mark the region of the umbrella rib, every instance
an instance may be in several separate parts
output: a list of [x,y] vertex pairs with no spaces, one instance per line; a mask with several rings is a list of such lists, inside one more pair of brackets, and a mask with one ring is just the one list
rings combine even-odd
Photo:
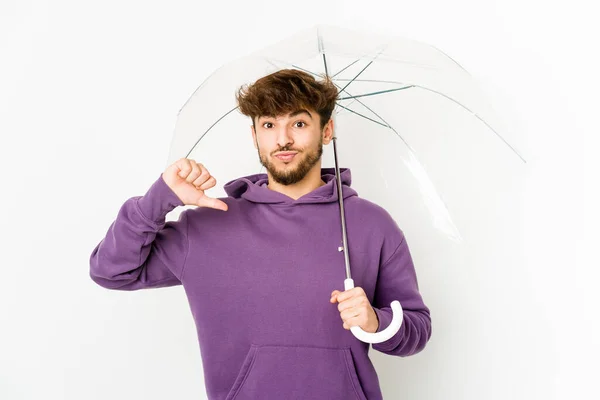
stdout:
[[[450,100],[454,102],[468,111],[487,126],[499,138],[524,162],[522,163],[526,163],[526,160],[521,156],[519,152],[512,147],[501,135],[482,118],[467,107],[461,103],[445,94],[429,88],[419,85],[412,85],[408,87],[417,87],[422,89],[427,90],[445,97]],[[342,98],[339,100],[345,99],[352,98],[357,101],[366,108],[379,118],[386,124],[389,125],[387,122],[371,109],[362,102],[355,98],[361,96],[352,96],[347,90],[341,89],[351,97]],[[390,126],[391,129],[403,140],[406,145],[410,148],[407,142]]]
[[[298,66],[294,64],[288,64],[291,65],[293,67],[311,74],[315,76],[319,76],[317,74],[313,72]],[[339,90],[340,88],[340,86],[338,85],[332,80],[332,82]],[[346,91],[344,89],[341,89],[340,92],[342,91]],[[346,93],[350,94],[347,90]],[[349,85],[352,81],[351,81],[346,87]],[[367,117],[366,117],[364,118],[371,119]],[[382,125],[386,126],[383,124],[382,124]],[[377,122],[376,120],[375,122]],[[365,68],[366,70],[366,67]],[[364,72],[364,69],[363,70]]]
[[383,53],[384,49],[381,49],[375,57],[351,80],[340,90],[343,91],[357,78]]
[[425,90],[430,91],[437,94],[442,96],[452,101],[460,106],[469,112],[482,122],[499,138],[524,162],[522,163],[526,163],[526,160],[521,156],[519,152],[514,149],[505,139],[482,118],[470,109],[461,103],[445,94],[429,88],[423,86],[417,85],[413,85],[413,86],[421,88]]
[[277,69],[281,69],[281,67],[277,65],[272,61],[270,60],[272,59],[266,58],[265,57],[266,62],[267,62],[273,66]]
[[311,74],[317,77],[319,77],[319,75],[315,73],[305,69],[293,64],[289,64],[293,67],[303,71]]
[[361,74],[372,64],[374,60],[372,60],[353,78],[346,84],[346,86],[339,91],[344,91],[357,77]]
[[[345,91],[344,89],[348,87],[353,81],[360,82],[368,82],[387,83],[391,83],[404,84],[401,82],[394,81],[372,80],[367,80],[355,79],[367,68],[365,67],[361,72],[352,79],[350,81],[343,89],[339,87],[341,86],[336,85],[341,91]],[[281,62],[289,65],[295,68],[311,74],[317,77],[320,76],[316,73],[311,71],[294,64],[290,64],[280,61]],[[350,66],[354,64],[359,60],[355,61],[332,76],[331,77],[332,81],[333,79],[337,75],[346,69]],[[338,81],[345,81],[349,79],[347,79],[337,78]],[[279,67],[275,65],[269,60],[268,61],[276,67]],[[327,68],[326,62],[325,64],[326,72]],[[323,54],[324,60],[325,61],[325,54]],[[397,88],[393,90],[398,90]],[[372,63],[373,61],[369,62]]]
[[338,103],[336,103],[338,106],[347,110],[364,118],[373,122],[381,125],[388,128],[392,128],[391,127],[373,119],[361,114],[356,111],[353,110]]
[[[354,98],[354,100],[358,102],[371,112],[383,122],[388,127],[401,139],[412,153],[416,156],[415,152],[412,148],[400,134],[386,121],[369,107],[358,99]],[[352,94],[347,91],[348,90],[342,89],[345,92],[350,96],[352,96]]]
[[[508,142],[481,117],[459,102],[448,96],[443,93],[418,85],[411,85],[414,87],[418,87],[427,90],[445,97],[450,100],[454,102],[468,111],[487,126],[498,137],[526,164],[526,161]],[[356,96],[353,96],[355,100],[366,108],[379,118],[386,124],[402,139],[409,149],[413,150],[397,131],[387,123],[384,119],[358,99],[356,99]],[[345,91],[347,93],[352,96],[349,92]]]
[[[387,122],[385,121],[378,115],[372,110],[359,100],[355,98],[353,98],[353,102],[356,101],[358,102],[370,111],[377,117],[382,121],[382,125],[385,126],[387,126],[391,128]],[[346,92],[349,96],[351,96],[353,95],[346,90],[345,89],[341,89],[338,85],[334,83],[338,89],[340,89],[339,93],[343,92],[342,91]],[[351,102],[349,105],[352,104]]]
[[342,69],[336,73],[331,77],[332,79],[334,78],[342,72],[356,63],[357,62],[361,60],[359,59],[356,60]]
[[[354,81],[359,82],[366,82],[387,83],[404,84],[403,82],[382,80],[362,79],[358,79],[357,80],[355,76],[353,79],[341,78],[337,78],[334,80],[342,81],[346,81],[350,80],[350,84]],[[294,64],[290,64],[281,60],[277,60],[277,61],[291,66],[292,67],[314,75],[315,77],[319,77],[319,74],[313,72]],[[335,74],[330,77],[333,81],[335,77],[349,67],[353,65],[361,59],[358,59],[342,69]],[[276,65],[269,59],[267,59],[268,62],[277,68],[281,68]]]
[[375,95],[385,93],[402,90],[409,88],[414,86],[415,85],[411,85],[400,88],[398,88],[385,90],[374,92],[362,94],[354,96],[350,96],[337,99],[341,100],[354,99],[360,97],[372,96]]
[[[385,83],[404,84],[403,82],[393,81],[382,80],[362,79],[355,79],[356,82],[370,82]],[[351,79],[343,78],[338,78],[335,80],[342,81],[347,81]]]
[[236,106],[222,116],[216,121],[203,133],[190,150],[187,154],[186,157],[187,158],[206,134],[218,123],[224,118],[239,107],[240,106]]

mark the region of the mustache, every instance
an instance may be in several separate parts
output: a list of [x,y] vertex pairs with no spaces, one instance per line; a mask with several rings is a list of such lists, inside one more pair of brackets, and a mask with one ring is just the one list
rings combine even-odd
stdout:
[[298,149],[285,148],[281,148],[273,152],[271,155],[273,155],[280,152],[297,152],[299,153],[303,151]]

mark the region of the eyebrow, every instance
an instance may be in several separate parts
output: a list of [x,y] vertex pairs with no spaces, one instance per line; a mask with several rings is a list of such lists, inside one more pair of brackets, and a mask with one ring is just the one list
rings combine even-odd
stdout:
[[299,114],[304,113],[308,114],[311,119],[312,119],[312,114],[308,111],[305,109],[299,109],[289,114],[290,117],[293,117],[299,115]]
[[[303,113],[308,114],[308,116],[312,119],[313,117],[311,113],[308,110],[304,109],[299,109],[289,113],[289,117],[291,118]],[[272,118],[269,116],[261,116],[258,118],[258,122],[259,121],[266,118]]]

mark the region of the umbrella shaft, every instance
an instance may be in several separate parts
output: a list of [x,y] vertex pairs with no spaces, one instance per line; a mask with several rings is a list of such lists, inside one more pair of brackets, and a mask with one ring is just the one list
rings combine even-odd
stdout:
[[341,176],[339,169],[336,142],[337,139],[334,135],[333,139],[334,157],[336,176],[338,199],[341,221],[342,228],[343,250],[344,254],[346,271],[346,275],[347,279],[351,279],[349,255],[347,239],[347,235],[345,217],[343,197],[342,189]]

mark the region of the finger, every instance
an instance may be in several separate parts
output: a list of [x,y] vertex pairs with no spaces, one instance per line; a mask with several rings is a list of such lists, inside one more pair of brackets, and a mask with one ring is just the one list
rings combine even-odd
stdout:
[[340,313],[342,320],[348,323],[349,322],[350,322],[358,320],[356,319],[361,320],[362,316],[366,314],[363,309],[351,308],[353,309],[345,310],[344,312]]
[[[202,168],[202,172],[195,182],[196,183],[197,181],[198,185],[198,187],[203,190],[209,189],[211,186],[204,188],[205,187],[201,187],[208,182],[212,177],[209,171],[201,164],[200,165],[201,170]],[[216,184],[216,179],[215,182]]]
[[330,299],[330,303],[331,301],[332,303],[337,301],[337,297],[340,292],[338,290],[334,290],[331,295]]
[[359,288],[357,287],[355,287],[340,293],[339,293],[338,297],[338,301],[344,301],[354,296],[359,293]]
[[338,310],[341,312],[345,310],[353,308],[357,308],[366,306],[365,299],[362,297],[353,297],[355,298],[351,298],[344,301],[339,302],[338,306]]
[[186,183],[187,182],[191,184],[198,178],[203,174],[203,171],[200,164],[194,162],[190,162],[192,170],[189,174],[186,179]]
[[201,172],[196,178],[193,182],[194,185],[199,188],[202,184],[206,182],[211,177],[210,173],[203,164],[199,163],[197,163],[197,165]]
[[177,166],[179,170],[178,174],[181,178],[185,179],[192,170],[191,164],[189,159],[184,158],[180,158],[176,163]]
[[350,327],[359,326],[364,322],[360,319],[360,316],[356,316],[358,317],[354,317],[344,320],[344,324],[343,325],[345,329],[349,330],[352,328]]
[[[214,177],[210,176],[204,183],[200,181],[204,178],[199,178],[194,181],[194,185],[197,186],[198,189],[203,190],[207,190],[215,186],[216,184],[216,180]],[[199,182],[201,183],[196,183]]]
[[208,196],[204,195],[200,199],[198,203],[199,206],[207,207],[221,210],[226,211],[228,210],[228,205],[220,199],[212,198]]

